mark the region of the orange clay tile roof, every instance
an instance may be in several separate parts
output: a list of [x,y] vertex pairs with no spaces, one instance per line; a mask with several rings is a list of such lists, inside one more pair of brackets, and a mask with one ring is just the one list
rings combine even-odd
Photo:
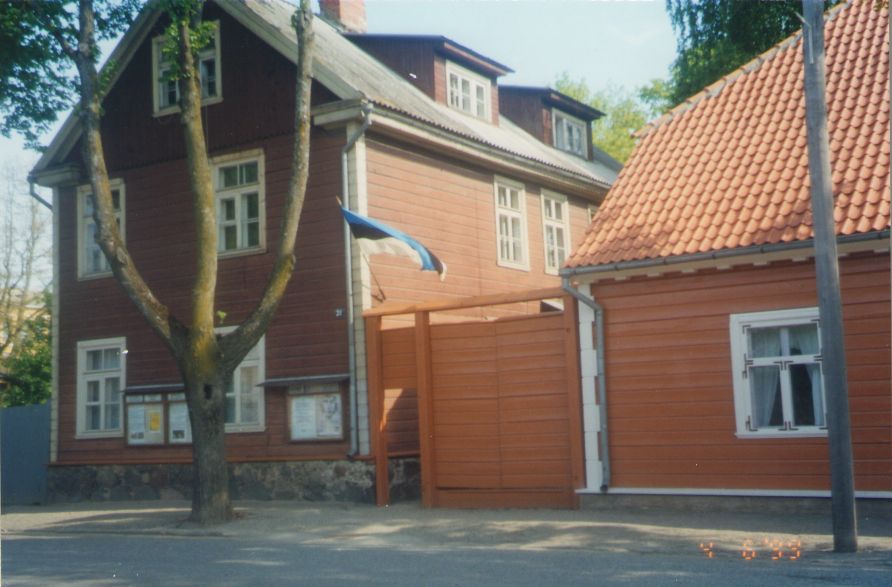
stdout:
[[[572,268],[660,258],[812,239],[812,226],[806,142],[801,33],[785,41],[657,120],[643,137],[606,198],[577,251],[568,259],[566,267]],[[890,181],[888,9],[877,11],[873,0],[855,0],[829,13],[825,30],[828,114],[836,231],[841,236],[886,230],[890,224]]]

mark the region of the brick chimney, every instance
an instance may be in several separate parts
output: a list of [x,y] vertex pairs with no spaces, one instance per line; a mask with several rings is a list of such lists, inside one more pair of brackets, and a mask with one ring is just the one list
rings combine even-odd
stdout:
[[363,33],[367,32],[367,25],[365,5],[364,0],[320,0],[320,8],[323,17],[331,23],[348,32]]

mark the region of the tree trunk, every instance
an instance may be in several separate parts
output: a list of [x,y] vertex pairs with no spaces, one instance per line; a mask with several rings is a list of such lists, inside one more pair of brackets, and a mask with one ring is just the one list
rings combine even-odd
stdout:
[[223,522],[232,518],[232,510],[229,492],[229,476],[225,453],[225,387],[222,381],[214,381],[207,377],[187,377],[187,399],[192,429],[193,471],[193,490],[190,520],[203,525],[209,525]]

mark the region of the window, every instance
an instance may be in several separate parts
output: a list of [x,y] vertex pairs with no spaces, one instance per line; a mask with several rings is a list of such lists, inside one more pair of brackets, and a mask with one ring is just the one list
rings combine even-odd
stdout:
[[542,193],[542,211],[545,254],[545,269],[547,273],[557,274],[567,255],[569,238],[568,207],[567,198],[558,194]]
[[[264,395],[263,389],[260,385],[264,378],[264,336],[251,350],[235,370],[226,390],[226,432],[239,432],[260,431],[264,429],[265,416]],[[218,329],[219,333],[231,331],[233,327],[226,329]]]
[[485,120],[490,120],[490,100],[490,80],[453,63],[447,61],[446,72],[448,82],[447,93],[447,102],[450,107]]
[[[165,41],[165,36],[154,38],[153,45],[153,87],[155,88],[153,100],[154,112],[158,114],[166,114],[177,111],[179,106],[179,89],[177,81],[167,79],[171,68],[171,62],[165,59],[162,51]],[[222,99],[220,55],[220,37],[219,26],[216,26],[212,40],[198,53],[198,65],[200,77],[202,104],[206,105],[218,102]]]
[[593,221],[599,209],[599,205],[589,205],[588,208],[588,220],[589,224]]
[[214,178],[216,195],[218,238],[218,252],[223,253],[262,249],[265,239],[264,196],[264,174],[262,157],[258,155],[248,159],[234,160],[230,157],[214,160]]
[[554,110],[554,146],[559,149],[569,152],[587,159],[587,143],[586,132],[588,125],[583,121],[560,112]]
[[497,235],[498,241],[498,261],[499,265],[523,269],[528,269],[525,209],[525,192],[523,186],[511,181],[497,178],[495,185]]
[[[92,189],[89,185],[78,188],[77,193],[78,218],[79,222],[78,231],[78,275],[82,278],[90,278],[111,275],[109,263],[96,240],[97,227],[93,218],[94,202]],[[119,229],[124,237],[124,209],[125,203],[124,186],[122,180],[111,180],[110,184],[113,206]]]
[[78,378],[77,383],[77,432],[79,437],[121,436],[121,422],[121,394],[125,380],[125,339],[120,338],[78,342],[77,349]]
[[817,308],[808,308],[733,315],[730,319],[730,327],[737,431],[739,436],[825,435],[826,431],[825,405],[822,378],[818,312]]

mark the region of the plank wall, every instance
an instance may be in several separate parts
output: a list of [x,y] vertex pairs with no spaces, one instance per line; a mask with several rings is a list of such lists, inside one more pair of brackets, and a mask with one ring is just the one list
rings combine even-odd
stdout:
[[[135,262],[148,284],[175,315],[188,322],[189,295],[194,269],[193,219],[178,116],[153,117],[151,111],[151,50],[147,40],[106,100],[105,134],[110,176],[124,180],[126,240]],[[205,107],[209,151],[212,156],[261,148],[265,164],[266,252],[220,259],[216,306],[227,314],[222,325],[234,325],[244,319],[266,283],[276,250],[293,149],[294,66],[220,12],[209,15],[220,20],[223,79],[223,102]],[[335,198],[340,192],[340,150],[344,143],[344,132],[313,129],[309,187],[297,239],[297,268],[265,340],[266,378],[347,373],[346,322],[334,313],[345,306],[342,218]],[[172,462],[190,460],[190,447],[125,447],[123,438],[75,441],[76,351],[77,341],[126,336],[128,348],[126,382],[128,386],[177,382],[180,377],[168,353],[112,277],[79,280],[77,274],[77,214],[74,187],[59,193],[60,326],[59,385],[59,462]],[[233,460],[295,459],[347,454],[347,442],[289,443],[285,389],[266,390],[266,432],[227,434],[228,453]],[[331,97],[317,84],[315,101]],[[76,148],[70,158],[80,160]]]
[[[420,273],[417,266],[407,258],[378,254],[371,258],[372,296],[376,305],[384,301],[405,303],[457,297],[466,297],[558,286],[559,277],[545,273],[540,187],[527,182],[525,199],[530,270],[522,270],[498,266],[493,172],[389,141],[371,136],[367,142],[368,210],[370,216],[406,232],[424,244],[447,264],[448,272],[444,282],[433,272]],[[570,247],[581,241],[588,226],[588,202],[570,196]]]
[[[827,438],[745,439],[736,438],[729,330],[729,314],[817,306],[813,263],[802,262],[595,284],[591,292],[605,308],[607,397],[612,487],[829,490]],[[857,491],[892,491],[892,395],[890,369],[890,302],[889,255],[872,254],[842,259],[840,264]]]

